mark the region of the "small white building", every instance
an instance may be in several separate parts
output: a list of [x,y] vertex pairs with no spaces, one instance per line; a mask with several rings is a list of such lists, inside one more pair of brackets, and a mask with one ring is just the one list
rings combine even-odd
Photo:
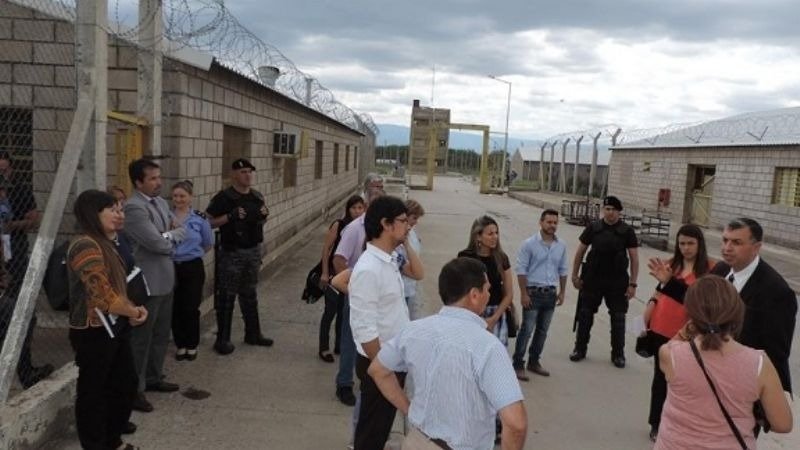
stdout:
[[749,113],[687,127],[639,140],[618,143],[612,150],[608,192],[621,198],[625,205],[665,213],[670,216],[674,233],[678,224],[692,222],[705,227],[720,229],[730,220],[739,217],[749,217],[759,221],[765,231],[765,240],[794,248],[800,248],[800,141],[800,107]]

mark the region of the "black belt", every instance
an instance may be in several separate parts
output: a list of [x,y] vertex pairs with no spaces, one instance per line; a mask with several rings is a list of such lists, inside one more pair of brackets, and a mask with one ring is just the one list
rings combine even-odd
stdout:
[[447,442],[441,439],[436,438],[432,438],[430,437],[421,430],[415,427],[413,428],[420,433],[418,434],[420,434],[431,442],[438,447],[444,450],[452,450],[452,449],[447,443]]
[[547,293],[556,291],[556,286],[528,286],[528,290],[530,291],[542,293]]

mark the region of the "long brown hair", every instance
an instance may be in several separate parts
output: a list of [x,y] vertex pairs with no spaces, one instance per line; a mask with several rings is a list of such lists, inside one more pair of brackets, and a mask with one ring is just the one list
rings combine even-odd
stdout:
[[684,304],[690,320],[690,330],[692,335],[700,335],[702,350],[719,350],[723,343],[737,336],[741,329],[744,316],[744,304],[733,285],[725,279],[715,275],[705,275],[698,279],[687,291]]
[[99,214],[105,209],[114,207],[117,203],[116,197],[106,192],[90,189],[79,194],[75,202],[73,209],[77,224],[82,234],[96,242],[100,248],[105,264],[108,269],[110,282],[115,292],[121,295],[126,295],[126,276],[122,261],[116,249],[116,245],[107,237],[99,218]]
[[484,216],[478,217],[473,223],[471,228],[469,240],[466,249],[469,252],[478,255],[478,246],[477,242],[478,238],[487,227],[494,224],[498,230],[498,239],[497,246],[490,251],[490,255],[494,258],[498,269],[502,274],[503,270],[503,261],[508,258],[502,249],[499,238],[499,225],[493,218],[485,214]]
[[678,274],[683,270],[684,258],[679,246],[679,237],[682,236],[698,240],[698,251],[694,262],[693,271],[696,277],[700,277],[709,271],[709,260],[703,232],[697,225],[691,224],[684,224],[678,231],[676,237],[674,254],[671,262],[671,266],[673,273]]

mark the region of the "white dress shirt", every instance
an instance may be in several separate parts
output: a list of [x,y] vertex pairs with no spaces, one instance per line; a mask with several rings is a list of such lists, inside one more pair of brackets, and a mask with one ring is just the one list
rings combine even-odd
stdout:
[[395,336],[409,320],[409,313],[405,300],[402,278],[398,268],[396,252],[389,254],[368,242],[366,249],[359,258],[353,270],[348,286],[350,310],[350,324],[358,352],[363,356],[367,356],[361,345],[377,338],[382,344]]
[[724,277],[728,280],[732,274],[734,278],[733,284],[739,294],[743,288],[746,284],[754,272],[760,261],[760,258],[757,254],[756,257],[750,264],[740,271],[736,272],[731,268],[730,272]]

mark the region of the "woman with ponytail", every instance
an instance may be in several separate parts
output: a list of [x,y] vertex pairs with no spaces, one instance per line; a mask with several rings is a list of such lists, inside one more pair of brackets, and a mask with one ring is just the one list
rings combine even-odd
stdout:
[[697,280],[688,290],[685,299],[685,307],[690,321],[674,340],[661,347],[659,354],[660,363],[669,387],[655,446],[657,450],[680,449],[756,449],[754,403],[760,400],[773,432],[788,433],[792,428],[792,415],[775,368],[764,352],[740,344],[734,340],[741,329],[745,306],[731,283],[719,276],[707,275]]

